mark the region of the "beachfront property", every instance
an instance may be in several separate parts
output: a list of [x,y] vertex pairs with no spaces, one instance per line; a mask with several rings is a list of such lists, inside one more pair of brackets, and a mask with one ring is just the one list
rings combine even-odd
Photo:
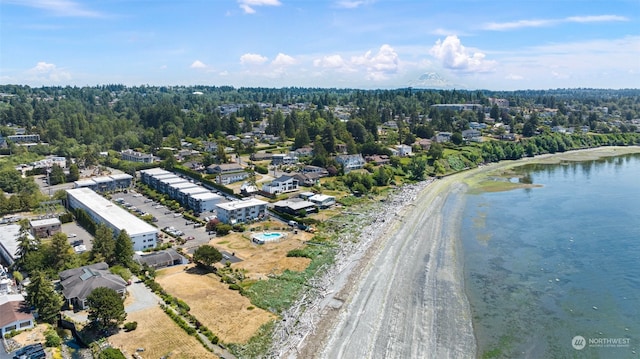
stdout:
[[59,275],[63,295],[68,304],[73,306],[74,310],[82,310],[86,308],[86,304],[87,298],[94,289],[102,287],[113,289],[124,298],[127,292],[126,288],[127,284],[121,276],[110,273],[108,265],[104,262],[94,264],[62,271]]
[[312,203],[318,207],[318,208],[323,209],[328,208],[336,204],[336,198],[333,196],[326,195],[322,194],[316,194],[308,198],[308,201]]
[[284,193],[291,192],[298,190],[299,182],[297,178],[290,176],[283,175],[269,183],[264,184],[262,187],[262,191],[273,195]]
[[155,247],[157,243],[158,233],[157,228],[140,219],[124,209],[116,205],[88,188],[67,189],[68,201],[68,206],[72,209],[82,209],[97,223],[103,223],[112,230],[116,237],[122,230],[126,230],[133,243],[134,250],[139,251]]
[[44,219],[34,220],[30,220],[30,227],[31,233],[34,237],[41,238],[46,238],[52,236],[57,233],[61,232],[61,221],[57,218],[46,218]]
[[266,217],[267,202],[253,198],[247,198],[242,200],[216,204],[217,217],[222,223],[232,224],[245,222],[262,219]]
[[282,200],[274,203],[274,210],[280,212],[298,216],[302,215],[306,215],[312,213],[317,213],[318,209],[315,204],[309,201],[305,200],[301,198],[289,198],[291,199]]

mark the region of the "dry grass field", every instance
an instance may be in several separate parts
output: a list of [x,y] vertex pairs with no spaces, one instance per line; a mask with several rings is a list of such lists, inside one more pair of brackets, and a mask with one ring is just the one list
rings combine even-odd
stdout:
[[[232,234],[211,240],[209,243],[218,249],[233,253],[239,258],[244,261],[232,264],[232,268],[245,271],[245,277],[253,279],[266,279],[267,274],[280,274],[287,269],[294,271],[303,271],[309,264],[311,259],[303,258],[286,257],[286,254],[292,250],[304,247],[304,241],[308,241],[313,235],[304,231],[300,231],[296,234],[287,227],[280,224],[277,225],[269,222],[264,222],[258,225],[263,229],[266,227],[270,231],[274,231],[286,233],[286,238],[282,241],[274,243],[268,243],[261,245],[252,243],[250,239],[251,233],[246,231],[244,234]],[[286,230],[278,230],[283,227]]]
[[266,311],[253,307],[248,298],[242,296],[238,291],[230,290],[227,284],[222,283],[216,274],[201,274],[185,271],[186,266],[180,266],[159,271],[156,280],[168,293],[185,301],[191,308],[190,312],[224,342],[244,343],[252,337],[260,326],[276,318],[276,316]]
[[206,350],[200,342],[194,337],[189,335],[175,323],[158,307],[143,310],[127,314],[127,322],[136,321],[138,325],[136,330],[130,332],[126,332],[122,330],[117,334],[109,337],[109,342],[115,347],[120,349],[128,359],[135,352],[137,348],[144,348],[144,352],[137,352],[143,358],[159,358],[168,355],[169,358],[217,358],[217,356]]

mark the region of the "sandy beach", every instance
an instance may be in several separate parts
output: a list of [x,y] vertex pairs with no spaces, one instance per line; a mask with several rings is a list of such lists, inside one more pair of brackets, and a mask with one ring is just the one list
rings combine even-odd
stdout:
[[468,358],[477,356],[469,305],[465,294],[460,242],[457,235],[464,203],[464,195],[469,183],[478,183],[490,173],[531,162],[581,161],[640,151],[640,146],[628,147],[603,147],[491,164],[443,178],[402,187],[386,202],[366,213],[362,213],[362,230],[341,239],[341,249],[337,256],[335,265],[312,284],[317,289],[306,294],[297,305],[284,315],[285,320],[277,326],[274,356],[290,358]]

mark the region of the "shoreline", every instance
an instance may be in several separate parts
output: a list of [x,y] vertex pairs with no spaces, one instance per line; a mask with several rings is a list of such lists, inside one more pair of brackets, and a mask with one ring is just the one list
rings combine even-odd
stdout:
[[[490,164],[448,176],[401,187],[389,200],[372,210],[373,220],[360,230],[356,244],[348,233],[341,241],[341,247],[335,262],[316,284],[320,291],[304,295],[296,313],[288,313],[289,321],[295,317],[296,324],[277,325],[276,333],[287,340],[274,341],[274,347],[281,350],[275,356],[288,358],[309,357],[338,357],[350,355],[378,356],[419,355],[453,357],[476,357],[477,351],[469,304],[464,283],[464,266],[460,239],[457,235],[464,203],[462,197],[472,182],[483,175],[531,163],[557,163],[561,161],[583,161],[640,152],[640,146],[623,147],[601,147],[526,158]],[[427,328],[416,335],[406,337],[396,343],[406,344],[400,348],[383,348],[380,342],[396,336],[393,328],[387,328],[393,317],[389,312],[402,315],[394,306],[403,301],[402,292],[390,284],[401,285],[406,270],[394,255],[408,255],[417,243],[429,245],[420,248],[426,253],[424,293],[417,293],[420,300],[429,301],[431,306],[426,306],[419,325]],[[451,195],[457,196],[452,212],[457,213],[452,220],[443,218],[441,211]],[[409,221],[430,224],[432,230],[415,229]],[[398,247],[397,243],[408,234],[419,237]],[[366,312],[373,302],[382,313],[378,315]],[[399,274],[386,284],[380,273],[392,275]],[[409,330],[396,323],[399,334]],[[362,344],[358,342],[348,343],[355,338],[362,339]],[[405,289],[410,291],[417,286],[407,285]],[[358,329],[358,325],[368,329],[363,331]]]

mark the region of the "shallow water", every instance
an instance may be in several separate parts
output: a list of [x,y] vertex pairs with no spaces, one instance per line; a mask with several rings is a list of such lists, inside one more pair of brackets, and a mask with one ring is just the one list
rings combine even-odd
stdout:
[[[636,154],[591,161],[553,165],[526,165],[518,169],[530,181],[543,187],[467,196],[460,233],[464,252],[466,290],[472,310],[474,327],[480,357],[518,357],[541,358],[561,357],[618,358],[638,357],[640,342],[640,155]],[[585,337],[585,347],[579,350],[572,345],[576,336]]]

